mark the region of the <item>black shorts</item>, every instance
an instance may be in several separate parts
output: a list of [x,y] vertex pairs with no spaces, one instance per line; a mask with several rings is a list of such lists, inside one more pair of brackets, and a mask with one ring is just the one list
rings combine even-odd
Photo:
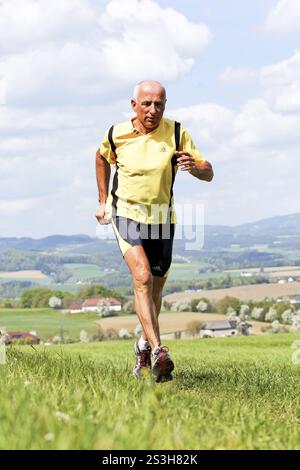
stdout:
[[173,243],[175,228],[175,224],[168,222],[165,224],[145,224],[120,216],[114,216],[112,220],[114,229],[119,246],[123,256],[129,248],[136,246],[142,246],[149,262],[152,274],[159,277],[166,277],[171,264]]

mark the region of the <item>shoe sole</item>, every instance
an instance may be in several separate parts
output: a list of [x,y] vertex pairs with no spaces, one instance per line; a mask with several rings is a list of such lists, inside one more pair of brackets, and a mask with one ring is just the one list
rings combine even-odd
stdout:
[[[170,380],[173,378],[171,374],[174,368],[174,364],[171,359],[164,362],[163,367],[160,363],[157,368],[153,368],[152,371],[153,374],[156,382],[158,382]],[[167,378],[169,379],[166,380],[162,380],[162,378]],[[172,377],[170,378],[167,377]]]

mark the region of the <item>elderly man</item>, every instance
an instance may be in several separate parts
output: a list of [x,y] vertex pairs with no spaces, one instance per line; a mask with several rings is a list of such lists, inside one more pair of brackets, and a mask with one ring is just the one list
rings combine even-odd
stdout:
[[[135,309],[142,327],[142,335],[135,345],[136,363],[132,373],[137,377],[142,376],[144,371],[151,369],[156,382],[172,380],[172,372],[174,365],[166,347],[161,345],[158,317],[161,307],[163,285],[166,281],[171,262],[175,217],[173,207],[173,185],[178,166],[200,180],[211,181],[213,177],[212,167],[199,153],[187,131],[178,123],[163,117],[166,103],[166,90],[159,82],[147,80],[139,83],[135,88],[131,106],[136,115],[130,120],[111,127],[106,133],[96,154],[96,173],[100,204],[96,217],[101,225],[111,221],[120,249],[131,274],[134,289]],[[117,165],[110,196],[108,192],[110,176],[110,165]]]

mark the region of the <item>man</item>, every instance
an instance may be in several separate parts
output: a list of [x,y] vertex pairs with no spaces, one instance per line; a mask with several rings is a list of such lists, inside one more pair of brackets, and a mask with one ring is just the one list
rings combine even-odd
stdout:
[[[151,369],[151,355],[153,354],[152,374],[157,382],[172,380],[172,372],[174,365],[167,348],[161,345],[158,318],[161,307],[162,292],[171,262],[175,217],[173,207],[173,185],[178,166],[200,180],[211,181],[213,177],[212,165],[203,158],[193,143],[187,131],[181,127],[179,123],[163,118],[166,102],[166,89],[158,82],[146,79],[135,87],[131,106],[136,115],[130,121],[115,125],[106,133],[96,154],[96,173],[100,204],[96,217],[101,225],[111,221],[121,251],[131,273],[134,290],[135,308],[143,330],[141,338],[135,344],[136,363],[133,372],[136,377],[142,376],[145,370]],[[108,192],[111,164],[117,165],[110,196]]]

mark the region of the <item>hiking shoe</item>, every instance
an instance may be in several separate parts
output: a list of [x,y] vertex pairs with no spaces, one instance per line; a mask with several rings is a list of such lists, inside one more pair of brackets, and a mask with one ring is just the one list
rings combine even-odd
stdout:
[[135,353],[136,357],[136,363],[133,369],[133,375],[137,378],[139,378],[146,375],[151,369],[151,349],[150,345],[146,350],[140,350],[138,346],[138,341],[136,341],[134,348]]
[[152,369],[153,374],[156,382],[161,382],[168,381],[173,379],[171,372],[172,372],[174,368],[174,364],[168,353],[169,349],[163,346],[159,346],[154,352],[154,361]]

